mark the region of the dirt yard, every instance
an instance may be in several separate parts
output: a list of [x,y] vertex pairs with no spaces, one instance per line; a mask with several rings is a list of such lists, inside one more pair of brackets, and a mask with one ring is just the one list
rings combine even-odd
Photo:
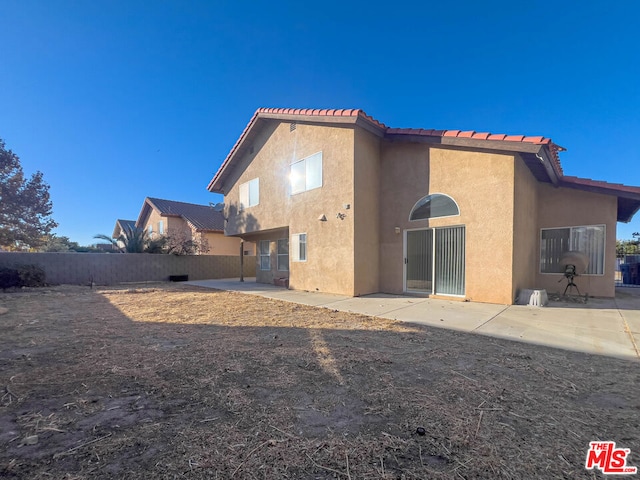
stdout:
[[589,440],[613,440],[632,451],[627,465],[640,465],[640,386],[637,363],[553,349],[292,304],[252,296],[177,285],[161,284],[120,288],[56,287],[0,293],[0,358],[0,477],[39,479],[148,478],[227,479],[469,479],[602,478],[602,473],[587,472],[584,467]]

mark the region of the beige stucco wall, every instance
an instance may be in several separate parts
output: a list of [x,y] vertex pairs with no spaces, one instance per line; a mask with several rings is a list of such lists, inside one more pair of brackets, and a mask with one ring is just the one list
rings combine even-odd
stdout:
[[[399,144],[384,142],[382,148],[380,218],[380,229],[381,246],[380,250],[381,290],[390,293],[402,293],[404,280],[403,234],[395,234],[395,226],[403,232],[410,229],[464,225],[466,238],[466,287],[465,298],[470,300],[497,303],[512,303],[512,243],[513,221],[514,156],[435,147],[424,144]],[[410,211],[418,200],[427,194],[442,193],[454,198],[459,207],[461,215],[409,222]]]
[[513,254],[513,284],[511,297],[514,301],[521,290],[536,288],[536,274],[539,264],[539,247],[538,206],[538,182],[522,159],[518,156],[515,161],[514,196]]
[[[198,236],[206,240],[209,246],[209,250],[206,255],[240,255],[240,239],[238,238],[225,236],[223,232],[216,233],[212,232],[193,232],[193,238]],[[252,252],[249,254],[253,255],[254,251],[254,246],[250,243],[245,243],[243,250]]]
[[354,183],[354,200],[350,211],[344,212],[354,217],[354,243],[356,247],[354,251],[354,295],[362,295],[381,291],[379,282],[380,276],[379,251],[380,245],[380,222],[379,207],[380,197],[379,193],[380,185],[380,138],[362,129],[355,129]]
[[[239,159],[238,166],[225,187],[225,216],[229,219],[225,233],[229,235],[242,235],[254,242],[251,232],[288,228],[290,234],[307,233],[307,262],[290,262],[290,288],[305,290],[354,295],[354,217],[351,210],[345,210],[344,204],[354,205],[353,175],[354,127],[298,124],[294,131],[290,131],[290,124],[274,121],[253,144],[254,153]],[[321,151],[323,155],[323,187],[293,195],[290,194],[289,179],[290,164]],[[259,204],[238,213],[239,185],[259,177]],[[346,213],[344,219],[337,218],[337,213]],[[327,221],[317,220],[322,215],[326,215]],[[267,276],[260,273],[258,279]],[[271,275],[280,276],[274,271]]]
[[[240,247],[240,239],[233,237],[226,237],[223,232],[218,233],[212,232],[199,232],[192,228],[189,223],[180,217],[170,216],[162,216],[156,209],[152,209],[142,228],[148,229],[149,225],[152,225],[153,235],[159,235],[159,222],[162,221],[163,225],[164,234],[180,234],[185,240],[194,239],[206,239],[210,249],[207,255],[233,255],[238,256]],[[250,243],[246,243],[244,250],[249,251],[252,256],[255,252],[255,246]]]
[[168,223],[167,219],[161,216],[155,209],[151,209],[150,213],[147,218],[145,222],[141,227],[147,231],[150,225],[151,225],[153,233],[158,234],[159,232],[159,222],[161,221],[163,222],[164,232],[166,233],[168,227]]
[[[259,254],[255,258],[258,281],[271,283],[275,277],[289,277],[290,288],[360,296],[372,292],[404,293],[404,235],[407,230],[463,225],[465,229],[465,299],[510,305],[521,288],[547,288],[551,293],[565,286],[557,283],[559,276],[539,274],[540,228],[603,224],[607,226],[607,256],[604,276],[579,278],[581,290],[597,295],[613,295],[616,198],[538,183],[520,156],[422,143],[395,142],[383,140],[357,127],[316,124],[299,124],[292,132],[289,124],[273,120],[264,125],[240,158],[224,185],[228,235],[244,238],[256,244],[261,239],[271,240],[271,271],[259,271]],[[323,151],[323,187],[293,195],[289,193],[289,164]],[[427,194],[444,193],[456,201],[460,209],[458,216],[409,222],[409,214],[415,203]],[[289,272],[277,271],[276,239],[298,233],[307,233],[307,262],[295,262],[290,255]],[[238,212],[239,185],[255,178],[260,178],[260,204]],[[326,221],[317,220],[324,214]]]
[[[558,188],[545,184],[538,184],[539,197],[537,242],[539,246],[540,228],[598,225],[604,224],[606,227],[604,275],[586,275],[577,277],[575,281],[582,294],[588,294],[596,296],[615,297],[615,255],[617,204],[617,197],[564,188]],[[557,282],[564,277],[560,274],[540,274],[539,259],[536,268],[536,284],[538,288],[543,288],[550,292],[563,292],[566,285],[566,281]]]

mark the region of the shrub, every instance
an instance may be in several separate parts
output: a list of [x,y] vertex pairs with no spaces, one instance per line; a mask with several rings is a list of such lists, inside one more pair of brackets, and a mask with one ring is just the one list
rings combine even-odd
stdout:
[[20,279],[20,286],[31,287],[40,287],[45,286],[46,274],[44,270],[37,265],[22,265],[17,267],[17,271]]
[[19,286],[20,282],[20,278],[19,274],[17,270],[13,268],[4,267],[0,267],[0,288],[4,290],[10,288]]
[[41,287],[46,285],[45,281],[46,275],[44,270],[40,267],[36,265],[21,265],[14,268],[4,267],[0,267],[0,288],[4,290],[9,288],[22,287]]

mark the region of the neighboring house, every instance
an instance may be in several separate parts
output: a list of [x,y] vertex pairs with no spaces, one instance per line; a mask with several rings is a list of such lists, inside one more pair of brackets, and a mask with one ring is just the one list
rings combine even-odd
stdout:
[[[117,219],[112,235],[112,239],[117,239],[125,232],[130,231],[135,228],[136,220],[129,220]],[[124,248],[124,244],[121,240],[117,240],[117,247]],[[112,249],[114,246],[112,244]]]
[[[225,219],[222,212],[210,206],[152,198],[147,197],[144,202],[140,213],[134,227],[146,229],[151,236],[167,234],[183,240],[206,241],[209,248],[208,255],[240,255],[240,238],[225,237],[224,232]],[[247,241],[244,245],[244,255],[251,255],[255,254],[255,246]]]
[[124,232],[135,228],[136,222],[135,220],[127,220],[117,219],[112,235],[112,238],[117,238]]
[[563,175],[558,153],[564,150],[547,138],[516,135],[496,135],[469,131],[390,128],[359,110],[258,109],[207,188],[225,196],[226,234],[257,243],[257,281],[270,282],[279,277],[289,277],[290,288],[358,296],[377,292],[425,294],[485,302],[512,304],[520,289],[543,288],[555,293],[566,285],[562,255],[569,250],[582,251],[591,259],[586,273],[575,279],[582,293],[598,296],[614,297],[616,221],[628,222],[640,207],[640,188]]

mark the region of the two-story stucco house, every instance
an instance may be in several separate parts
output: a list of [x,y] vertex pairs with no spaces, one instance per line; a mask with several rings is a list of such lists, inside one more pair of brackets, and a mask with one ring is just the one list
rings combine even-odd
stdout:
[[[224,218],[223,213],[209,206],[169,200],[147,197],[144,201],[137,221],[118,220],[114,229],[113,238],[117,238],[125,227],[142,229],[147,231],[150,236],[169,235],[183,241],[194,241],[206,247],[208,251],[202,252],[211,255],[230,255],[235,256],[240,255],[241,239],[224,236]],[[243,253],[247,255],[253,255],[255,250],[252,243],[243,243]]]
[[258,109],[207,188],[225,196],[225,234],[256,243],[257,282],[271,282],[276,278],[289,277],[289,288],[359,296],[377,292],[423,294],[476,301],[511,304],[521,289],[544,288],[552,292],[564,289],[562,257],[566,251],[582,251],[589,259],[588,269],[575,279],[582,292],[597,296],[614,297],[616,221],[629,221],[640,206],[640,188],[564,176],[557,153],[564,150],[547,138],[450,130],[392,129],[358,110]]

